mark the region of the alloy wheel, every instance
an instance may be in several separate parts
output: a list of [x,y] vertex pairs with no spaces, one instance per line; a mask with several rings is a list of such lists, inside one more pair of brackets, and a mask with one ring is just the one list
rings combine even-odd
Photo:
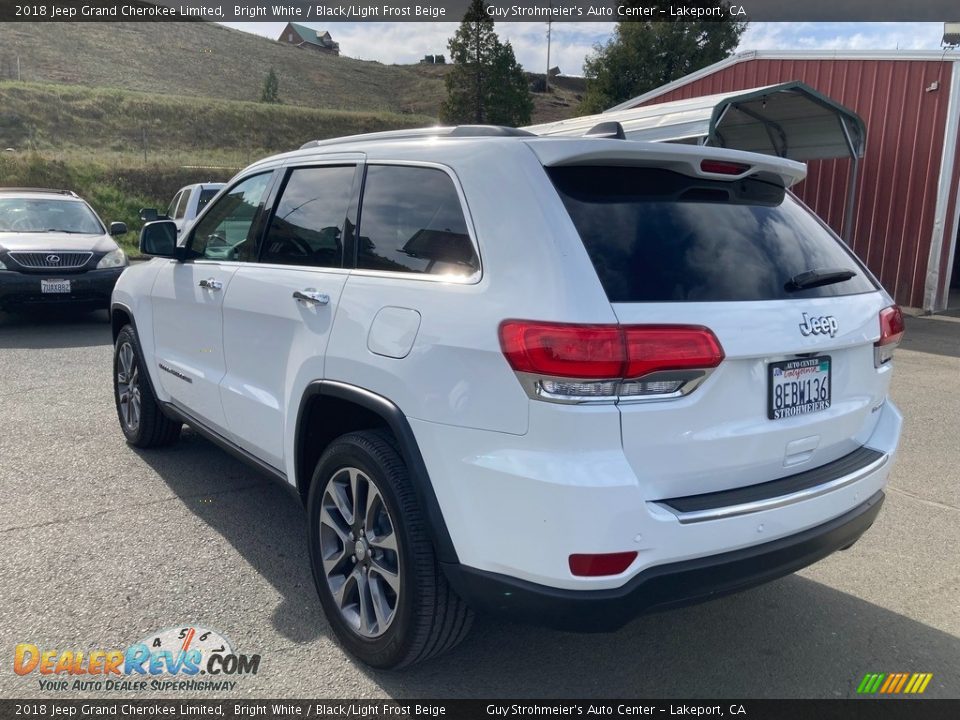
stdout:
[[131,432],[136,432],[140,425],[141,411],[141,399],[139,379],[139,371],[135,352],[130,342],[123,342],[118,351],[117,376],[117,387],[118,405],[121,419],[126,429]]
[[395,526],[379,489],[366,473],[356,467],[346,467],[339,470],[331,476],[323,492],[319,532],[323,574],[334,601],[349,626],[362,637],[375,638],[386,632],[396,616],[401,590],[400,563]]

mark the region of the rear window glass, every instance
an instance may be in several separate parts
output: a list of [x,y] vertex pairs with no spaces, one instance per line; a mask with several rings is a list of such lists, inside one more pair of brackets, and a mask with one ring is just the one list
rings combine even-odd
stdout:
[[[664,169],[627,167],[567,166],[547,170],[580,236],[611,302],[743,301],[822,297],[870,292],[877,289],[859,262],[804,208],[778,185],[750,178],[731,182],[692,178]],[[853,271],[853,278],[825,285],[797,289],[790,280],[811,270]]]
[[198,198],[197,215],[209,202],[219,192],[219,188],[214,189],[202,189]]

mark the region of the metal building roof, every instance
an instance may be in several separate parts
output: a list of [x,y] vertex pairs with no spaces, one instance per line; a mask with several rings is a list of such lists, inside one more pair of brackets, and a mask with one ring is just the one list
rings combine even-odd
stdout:
[[740,52],[650,91],[630,99],[605,111],[610,113],[639,106],[657,98],[670,93],[679,88],[715,74],[729,67],[754,60],[802,61],[813,60],[891,61],[918,61],[937,62],[957,60],[960,56],[958,52],[948,48],[943,50],[828,50],[824,49],[810,50],[753,50]]
[[672,142],[691,142],[774,155],[802,161],[863,155],[866,135],[864,123],[856,113],[801,82],[795,81],[734,92],[723,93],[602,113],[524,128],[538,135],[565,135],[582,136],[598,123],[614,121],[621,123],[627,139]]

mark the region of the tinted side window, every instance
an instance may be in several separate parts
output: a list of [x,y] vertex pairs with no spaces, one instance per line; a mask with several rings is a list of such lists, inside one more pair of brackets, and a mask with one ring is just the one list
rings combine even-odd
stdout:
[[182,191],[176,194],[167,209],[166,214],[168,218],[174,218],[178,206],[181,198],[183,194]]
[[323,267],[341,267],[343,252],[342,235],[355,173],[355,166],[299,168],[292,171],[282,192],[260,254],[260,263],[266,263]]
[[190,257],[201,257],[206,259],[252,261],[256,254],[256,240],[253,235],[264,194],[268,186],[272,171],[247,178],[221,196],[191,233]]
[[[739,301],[808,298],[862,293],[875,290],[873,282],[855,259],[821,224],[780,186],[750,178],[729,182],[692,178],[664,169],[625,167],[553,167],[547,170],[584,244],[610,301],[619,302]],[[809,270],[850,270],[856,274],[849,280],[798,290],[789,287],[791,278]]]
[[190,201],[193,192],[189,190],[183,192],[176,210],[175,219],[182,219],[186,214]]
[[357,268],[365,269],[468,276],[479,270],[479,261],[469,236],[460,201],[452,180],[445,172],[434,168],[368,165],[363,195],[358,242]]

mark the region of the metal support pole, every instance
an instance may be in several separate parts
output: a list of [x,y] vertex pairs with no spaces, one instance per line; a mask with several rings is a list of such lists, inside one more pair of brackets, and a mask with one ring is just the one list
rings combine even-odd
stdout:
[[859,163],[859,158],[843,116],[838,116],[851,158],[851,167],[846,200],[841,236],[848,245],[852,245],[853,235],[853,225],[855,213],[855,201]]

